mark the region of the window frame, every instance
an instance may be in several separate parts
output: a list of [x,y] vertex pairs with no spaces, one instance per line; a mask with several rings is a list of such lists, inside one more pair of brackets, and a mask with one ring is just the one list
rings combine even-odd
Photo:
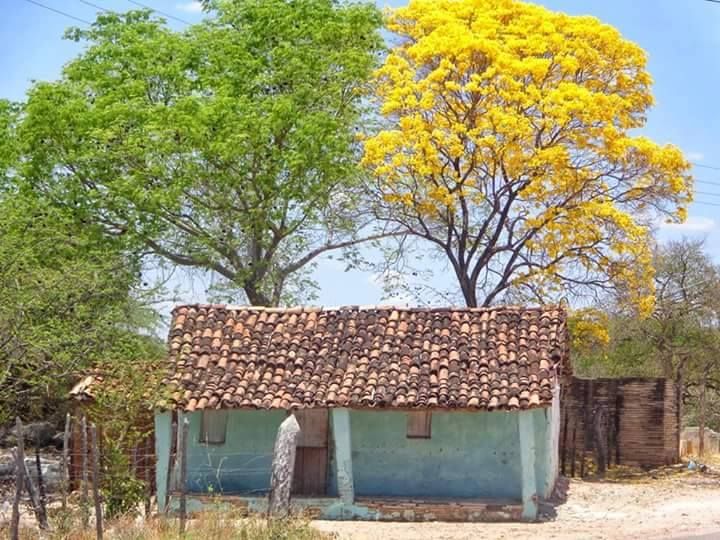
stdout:
[[[200,428],[198,442],[205,445],[224,445],[227,439],[228,411],[225,409],[203,409],[201,413]],[[223,426],[216,425],[210,430],[210,422],[220,422]],[[222,438],[218,436],[222,427]],[[213,436],[211,439],[211,433]]]
[[[406,417],[406,439],[432,439],[432,411],[428,410],[418,410],[416,411],[408,411]],[[412,429],[421,423],[417,418],[424,415],[423,430],[418,430]]]

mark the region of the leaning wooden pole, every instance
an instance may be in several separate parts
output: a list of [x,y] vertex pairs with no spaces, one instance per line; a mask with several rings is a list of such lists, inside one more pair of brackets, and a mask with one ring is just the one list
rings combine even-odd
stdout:
[[42,466],[39,447],[36,442],[35,453],[35,461],[38,486],[38,495],[39,511],[42,517],[41,522],[47,522],[47,511],[45,487],[42,470]]
[[158,508],[159,512],[167,513],[170,507],[170,498],[177,486],[176,469],[176,465],[178,457],[178,439],[179,435],[177,434],[178,428],[177,418],[173,419],[171,431],[171,450],[170,459],[168,459],[168,468],[166,478],[166,498],[164,508]]
[[97,540],[102,540],[103,536],[103,524],[102,507],[99,486],[100,480],[99,457],[99,449],[96,424],[92,424],[90,428],[91,434],[92,456],[92,462],[93,472],[92,476],[93,490],[93,495],[95,511],[96,536]]
[[81,499],[82,524],[84,529],[88,528],[89,522],[88,493],[88,461],[87,457],[88,451],[87,428],[87,420],[85,415],[83,414],[81,422],[81,450],[82,476]]
[[64,511],[67,507],[67,499],[69,488],[69,462],[68,458],[71,423],[71,414],[67,412],[65,420],[65,428],[63,436],[62,463],[62,508]]
[[[49,527],[46,514],[43,511],[40,501],[40,497],[30,474],[27,464],[23,457],[22,466],[22,472],[25,478],[24,483],[26,485],[32,506],[40,529],[46,531]],[[24,438],[24,432],[20,431],[19,436]]]
[[21,419],[18,417],[16,420],[17,445],[15,453],[15,478],[16,484],[15,495],[13,500],[12,515],[10,527],[10,540],[19,540],[20,503],[22,496],[24,476],[24,439]]

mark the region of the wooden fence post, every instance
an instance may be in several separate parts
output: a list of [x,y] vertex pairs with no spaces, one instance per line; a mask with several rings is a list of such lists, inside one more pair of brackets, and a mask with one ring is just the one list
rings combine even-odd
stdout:
[[186,501],[187,467],[187,444],[189,428],[189,422],[183,413],[182,427],[178,432],[180,438],[179,443],[178,450],[180,454],[179,459],[180,469],[179,473],[180,495],[179,507],[180,519],[180,533],[182,536],[185,532],[187,515]]
[[62,463],[62,509],[66,511],[67,505],[67,499],[69,488],[70,479],[69,478],[69,465],[68,460],[70,431],[71,425],[71,418],[70,413],[67,413],[65,420],[65,428],[63,438]]
[[81,421],[81,448],[82,478],[81,501],[82,524],[84,529],[88,528],[89,522],[88,491],[88,470],[87,455],[88,451],[87,428],[87,420],[85,414],[83,413]]
[[573,426],[572,435],[572,442],[573,440],[571,455],[571,469],[570,474],[574,479],[576,472],[576,428],[577,427]]
[[168,467],[166,479],[166,493],[165,508],[158,510],[166,514],[169,509],[171,493],[173,493],[177,486],[177,479],[175,474],[176,470],[176,465],[178,457],[178,448],[177,444],[178,440],[177,430],[178,432],[177,413],[174,411],[171,429],[171,446],[170,455],[168,461]]
[[101,500],[99,488],[100,479],[99,456],[99,449],[96,425],[93,423],[90,428],[91,432],[93,479],[93,494],[95,510],[96,532],[97,540],[102,540],[103,536],[103,521]]
[[44,482],[42,472],[42,467],[39,448],[36,441],[35,454],[35,461],[38,483],[38,494],[39,510],[42,516],[43,516],[42,521],[47,522],[46,498]]
[[24,473],[23,475],[24,464],[24,439],[22,427],[22,423],[19,417],[16,420],[16,433],[17,445],[15,455],[15,476],[16,486],[15,495],[13,501],[12,515],[10,529],[10,536],[11,540],[19,540],[20,504],[22,496]]
[[23,438],[23,459],[21,463],[21,472],[24,476],[24,483],[27,487],[33,509],[40,529],[45,530],[49,528],[47,517],[42,510],[40,502],[40,498],[32,480],[30,473],[24,458],[24,439],[25,435],[22,425],[18,418],[17,425],[18,437]]

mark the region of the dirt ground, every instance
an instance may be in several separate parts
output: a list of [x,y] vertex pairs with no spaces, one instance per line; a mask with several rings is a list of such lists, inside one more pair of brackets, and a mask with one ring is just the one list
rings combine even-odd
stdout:
[[316,521],[315,525],[323,531],[337,533],[342,540],[409,540],[413,539],[458,540],[474,539],[493,540],[507,539],[518,540],[530,539],[585,540],[628,539],[656,540],[665,539],[689,540],[695,537],[720,540],[720,474],[681,472],[677,469],[638,477],[630,476],[615,481],[570,481],[566,486],[565,501],[555,505],[541,523],[401,523]]

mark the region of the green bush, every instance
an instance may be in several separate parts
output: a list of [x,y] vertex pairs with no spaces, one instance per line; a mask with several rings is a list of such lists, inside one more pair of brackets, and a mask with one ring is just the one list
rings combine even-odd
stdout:
[[102,494],[105,504],[105,512],[108,520],[123,515],[133,515],[137,513],[140,506],[144,499],[146,491],[146,483],[134,477],[128,472],[122,472],[107,477],[103,483]]

